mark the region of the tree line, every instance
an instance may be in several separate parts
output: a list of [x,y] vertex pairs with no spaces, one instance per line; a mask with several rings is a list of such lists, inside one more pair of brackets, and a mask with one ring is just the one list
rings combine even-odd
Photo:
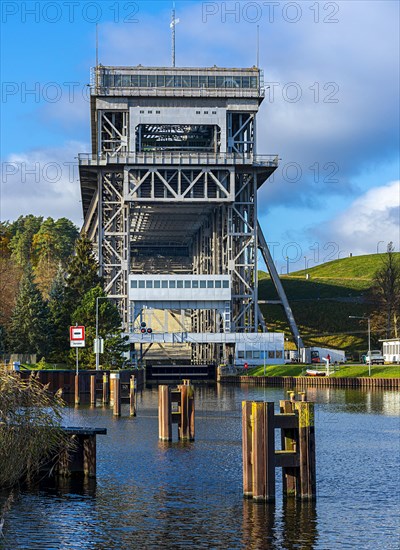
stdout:
[[[81,365],[93,369],[96,361],[93,349],[96,321],[96,298],[106,296],[92,244],[84,233],[80,235],[76,226],[67,218],[53,219],[28,215],[19,217],[15,222],[0,222],[0,353],[5,354],[13,353],[36,354],[50,362],[73,364],[75,355],[69,346],[69,326],[77,324],[86,326],[86,347],[80,350]],[[373,310],[371,317],[373,331],[387,338],[397,338],[400,334],[400,254],[395,252],[393,243],[389,243],[385,254],[379,254],[380,265],[374,276],[368,300]],[[99,333],[105,340],[105,350],[101,357],[104,365],[121,365],[123,361],[122,353],[130,348],[121,333],[121,320],[118,310],[110,300],[99,300]]]
[[[69,335],[69,326],[77,324],[86,326],[86,347],[80,350],[80,364],[87,368],[95,368],[95,358],[93,348],[96,320],[96,298],[106,296],[92,244],[84,233],[80,235],[75,225],[65,217],[57,220],[30,215],[21,217],[13,223],[0,223],[0,287],[3,299],[0,306],[0,353],[35,354],[49,362],[74,364],[75,350],[70,350]],[[115,305],[108,300],[99,300],[99,320],[100,334],[105,340],[105,348],[102,357],[102,364],[120,366],[124,359],[122,355],[129,347],[121,332],[121,318]]]

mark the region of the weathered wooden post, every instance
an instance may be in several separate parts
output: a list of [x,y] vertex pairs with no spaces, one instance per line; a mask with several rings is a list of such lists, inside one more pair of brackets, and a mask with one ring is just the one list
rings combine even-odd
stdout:
[[258,500],[273,501],[275,498],[275,453],[274,430],[274,403],[256,402],[252,402],[252,412],[251,416],[252,432],[252,466],[253,488],[253,499]]
[[121,396],[120,377],[120,373],[110,373],[110,384],[112,391],[113,412],[114,416],[121,416]]
[[[295,496],[297,492],[297,488],[298,468],[294,467],[287,467],[283,466],[282,469],[283,496]],[[296,452],[297,446],[297,430],[294,428],[283,428],[281,431],[281,446],[282,450]],[[291,399],[290,401],[284,400],[280,401],[280,412],[283,414],[294,414],[294,400],[293,402],[294,392],[288,392]]]
[[90,379],[90,403],[91,405],[95,405],[96,403],[96,372],[95,374],[91,374]]
[[242,401],[242,443],[243,465],[243,495],[246,497],[252,497],[253,492],[252,483],[252,426],[251,422],[252,402],[248,401]]
[[130,379],[130,415],[132,416],[136,416],[136,380],[134,375],[132,375]]
[[75,374],[75,405],[79,405],[80,403],[80,391],[79,382],[80,382],[79,378],[79,374]]
[[299,418],[298,441],[299,449],[300,470],[299,474],[299,492],[297,496],[302,499],[314,499],[316,496],[316,476],[315,453],[315,438],[314,415],[314,403],[301,401],[295,403],[295,408],[298,412]]
[[190,439],[189,434],[188,410],[189,406],[188,399],[188,385],[181,385],[177,387],[181,395],[180,400],[180,421],[178,425],[178,439],[182,440],[186,440]]
[[177,389],[180,393],[180,418],[178,421],[178,438],[181,440],[194,440],[195,420],[194,393],[193,386],[190,385],[190,380],[183,380],[183,384],[178,386]]
[[159,400],[158,404],[159,412],[159,439],[163,441],[172,441],[172,425],[171,402],[171,392],[170,388],[166,385],[159,385]]
[[189,388],[189,408],[188,412],[189,420],[189,439],[194,442],[195,436],[195,406],[194,389],[191,385]]
[[103,405],[105,405],[109,403],[109,373],[104,373],[103,376]]
[[96,435],[90,435],[83,439],[83,472],[85,476],[92,477],[96,477]]

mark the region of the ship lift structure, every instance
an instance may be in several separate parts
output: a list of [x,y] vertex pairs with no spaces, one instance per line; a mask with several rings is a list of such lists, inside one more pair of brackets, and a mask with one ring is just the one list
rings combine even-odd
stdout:
[[[97,65],[91,72],[91,128],[92,152],[79,154],[79,169],[84,218],[83,230],[93,242],[108,296],[115,300],[120,312],[125,332],[129,334],[133,346],[147,346],[139,337],[141,323],[152,325],[154,334],[192,334],[185,343],[190,349],[191,361],[198,364],[218,361],[228,353],[221,348],[225,340],[211,335],[230,333],[229,342],[235,341],[234,334],[256,334],[267,330],[258,302],[258,249],[262,254],[283,306],[296,343],[302,347],[301,338],[257,217],[257,192],[278,166],[278,155],[258,155],[256,131],[257,114],[265,93],[262,71],[258,68],[208,68],[122,67]],[[162,346],[182,338],[153,336],[153,341]],[[194,338],[193,334],[202,334],[203,338]]]

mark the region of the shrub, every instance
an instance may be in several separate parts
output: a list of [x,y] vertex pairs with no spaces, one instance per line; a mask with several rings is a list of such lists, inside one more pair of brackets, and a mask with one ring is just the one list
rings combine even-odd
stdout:
[[0,371],[0,488],[12,486],[21,479],[29,479],[35,475],[42,464],[54,456],[66,445],[68,440],[61,430],[62,408],[64,404],[59,395],[52,396],[47,390],[47,386],[43,386],[37,379],[35,375],[31,375],[27,380],[21,379],[19,374]]

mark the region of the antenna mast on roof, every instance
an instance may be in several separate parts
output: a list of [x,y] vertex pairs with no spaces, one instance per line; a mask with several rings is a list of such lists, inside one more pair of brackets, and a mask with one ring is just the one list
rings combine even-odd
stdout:
[[98,66],[99,62],[98,57],[98,25],[96,22],[96,56],[95,75],[95,89],[97,94],[98,88],[98,81],[99,83],[98,74]]
[[180,20],[175,18],[175,2],[173,2],[172,13],[170,26],[172,33],[172,67],[175,67],[175,40],[176,42],[175,33],[175,28],[177,24],[178,24]]
[[256,67],[259,68],[259,36],[259,25],[257,25],[257,52],[256,63]]

